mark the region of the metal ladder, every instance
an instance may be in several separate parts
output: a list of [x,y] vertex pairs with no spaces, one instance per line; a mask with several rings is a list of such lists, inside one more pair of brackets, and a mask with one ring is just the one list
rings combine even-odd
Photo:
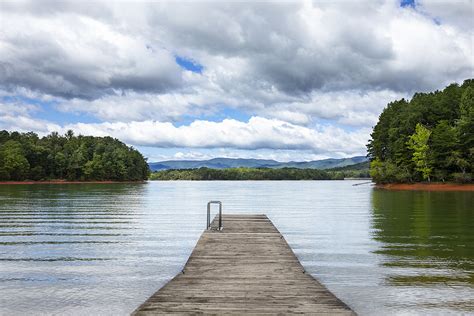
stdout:
[[206,229],[209,230],[211,229],[211,221],[210,216],[211,204],[218,204],[219,206],[219,224],[218,229],[219,231],[223,229],[222,220],[222,202],[220,201],[211,201],[207,203],[207,224]]

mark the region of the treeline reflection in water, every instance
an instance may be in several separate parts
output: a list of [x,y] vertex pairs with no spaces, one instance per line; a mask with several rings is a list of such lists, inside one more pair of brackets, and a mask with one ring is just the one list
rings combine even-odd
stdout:
[[381,265],[388,268],[384,280],[385,285],[405,288],[419,296],[414,302],[406,301],[407,306],[414,305],[427,308],[428,314],[431,308],[435,308],[442,313],[453,309],[462,312],[474,312],[474,194],[470,192],[434,192],[373,190],[372,195],[373,212],[372,223],[374,240],[380,242],[380,247],[374,253],[382,255],[383,260]]

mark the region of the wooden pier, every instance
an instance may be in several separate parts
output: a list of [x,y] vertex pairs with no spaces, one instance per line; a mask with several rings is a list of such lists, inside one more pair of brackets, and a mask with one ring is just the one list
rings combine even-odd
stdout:
[[304,269],[281,234],[265,215],[223,215],[223,230],[219,231],[215,229],[207,230],[203,233],[186,264],[182,272],[154,294],[134,312],[134,315],[175,314],[259,314],[269,314],[356,315],[353,311],[308,273]]

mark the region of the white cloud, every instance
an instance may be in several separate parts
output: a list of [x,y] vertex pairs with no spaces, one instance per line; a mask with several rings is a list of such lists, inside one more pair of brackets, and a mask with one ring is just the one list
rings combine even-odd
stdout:
[[[199,93],[212,86],[223,94],[237,95],[257,103],[274,102],[276,98],[301,97],[315,91],[358,89],[364,90],[385,89],[405,92],[438,88],[452,81],[459,81],[472,74],[472,19],[473,9],[470,1],[458,1],[451,5],[423,1],[418,11],[400,8],[398,0],[343,2],[320,2],[302,1],[287,3],[230,3],[210,2],[114,3],[103,1],[92,6],[71,1],[63,3],[49,2],[41,6],[35,1],[26,1],[19,4],[4,4],[5,10],[2,14],[1,53],[0,57],[4,75],[3,84],[22,86],[59,96],[93,99],[122,90],[142,92],[165,93],[197,84],[201,87],[192,92]],[[174,61],[173,53],[179,53],[195,59],[203,64],[205,76],[200,82],[183,81],[183,75]],[[443,23],[436,26],[431,15],[443,17]],[[464,17],[461,21],[454,19],[455,14]]]
[[204,160],[214,158],[211,156],[207,155],[200,152],[193,151],[191,152],[187,152],[177,151],[173,156],[174,159],[179,160]]
[[121,31],[118,25],[86,15],[70,12],[43,15],[32,12],[2,12],[1,16],[0,49],[0,84],[7,88],[22,87],[48,94],[66,98],[77,97],[85,99],[94,99],[106,94],[111,94],[123,91],[163,92],[175,89],[182,84],[182,71],[176,63],[171,52],[162,48],[150,48],[147,39]]
[[17,103],[18,102],[10,103],[0,102],[0,115],[28,115],[32,112],[38,110],[38,106],[33,105],[29,104]]
[[[79,123],[66,126],[35,119],[35,106],[7,103],[0,104],[0,128],[45,131],[72,128],[86,134],[115,136],[131,144],[161,147],[178,147],[226,149],[225,155],[270,149],[280,156],[291,157],[295,153],[309,155],[363,153],[370,129],[387,103],[396,99],[408,98],[416,91],[429,91],[472,77],[474,69],[472,0],[448,2],[420,0],[415,8],[401,8],[397,0],[358,1],[301,1],[291,2],[124,2],[100,1],[93,3],[70,1],[34,1],[2,2],[0,13],[0,97],[19,95],[54,103],[60,111],[91,114],[103,122],[96,124]],[[215,123],[205,119],[228,108],[252,117],[247,123],[231,119]],[[182,69],[175,61],[175,55],[195,60],[204,67],[200,74]],[[183,158],[201,154],[201,150],[192,153],[183,151]],[[196,120],[190,124],[181,126],[184,117]],[[355,132],[347,132],[341,127],[348,127]],[[326,127],[318,126],[325,121]]]
[[437,20],[441,24],[446,24],[472,34],[474,27],[473,14],[474,16],[474,5],[472,0],[454,0],[450,1],[436,0],[417,0],[418,10],[430,17]]
[[70,129],[74,130],[77,134],[97,136],[112,136],[132,145],[167,148],[217,149],[221,148],[243,150],[269,149],[295,151],[308,151],[314,154],[327,154],[332,152],[342,155],[362,154],[365,150],[365,145],[368,139],[369,129],[362,129],[352,132],[348,132],[338,128],[327,126],[314,129],[288,123],[280,120],[257,117],[252,117],[247,123],[231,119],[227,119],[220,122],[202,121],[195,121],[189,125],[185,125],[177,127],[170,123],[153,121],[141,121],[106,123],[83,123],[60,125],[24,116],[13,117],[8,115],[2,115],[0,119],[0,128],[10,125],[13,129],[23,131],[34,131],[42,135],[55,131],[63,133]]
[[231,119],[227,119],[220,122],[200,121],[195,121],[190,124],[177,127],[171,124],[154,121],[104,123],[92,124],[85,124],[81,123],[63,126],[62,131],[72,129],[82,134],[100,136],[111,135],[131,144],[144,146],[167,147],[205,148],[268,149],[310,150],[316,153],[334,152],[351,153],[363,153],[368,137],[369,130],[359,130],[355,132],[347,132],[341,129],[333,127],[324,127],[313,129],[288,123],[280,120],[257,117],[252,117],[247,123]]
[[0,130],[8,130],[22,132],[28,132],[33,131],[41,135],[47,134],[52,131],[61,130],[61,126],[47,121],[32,118],[28,116],[20,115],[15,115],[7,114],[5,115],[0,115]]
[[[339,89],[389,89],[399,91],[433,89],[454,80],[461,80],[470,75],[473,68],[471,60],[472,52],[469,48],[472,29],[453,28],[451,23],[436,25],[430,16],[414,10],[401,8],[397,1],[327,2],[302,1],[289,3],[260,3],[251,5],[235,3],[183,3],[158,6],[151,9],[148,27],[158,32],[161,41],[173,47],[184,47],[183,51],[198,57],[204,65],[211,64],[208,68],[219,81],[222,88],[227,91],[247,85],[258,91],[276,89],[289,95],[301,95],[316,90]],[[216,55],[237,63],[238,68],[222,69],[212,64]]]

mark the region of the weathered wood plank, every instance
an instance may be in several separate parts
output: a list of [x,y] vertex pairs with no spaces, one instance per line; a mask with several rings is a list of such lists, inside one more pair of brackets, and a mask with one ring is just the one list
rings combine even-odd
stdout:
[[310,275],[306,272],[281,234],[265,215],[234,215],[223,215],[224,228],[222,231],[210,230],[203,233],[186,264],[182,272],[160,289],[135,311],[133,315],[176,314],[208,314],[261,315],[290,314],[355,315],[353,311]]

